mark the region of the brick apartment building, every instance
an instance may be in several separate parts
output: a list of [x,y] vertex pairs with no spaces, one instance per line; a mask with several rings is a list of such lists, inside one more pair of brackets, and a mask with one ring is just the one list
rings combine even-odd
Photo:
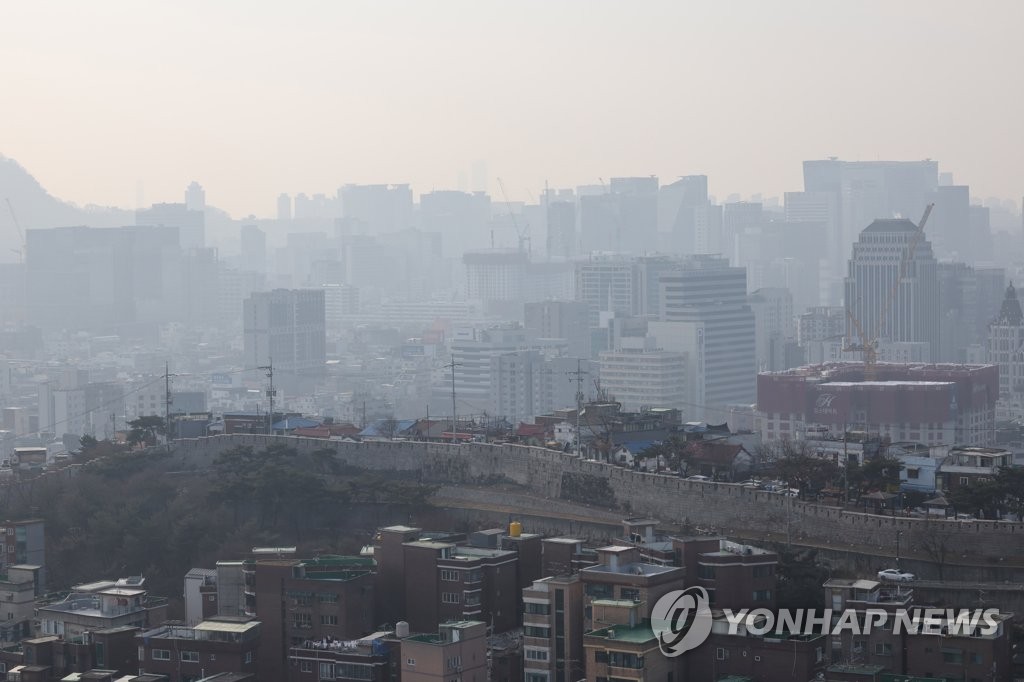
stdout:
[[325,556],[309,560],[289,559],[260,559],[252,565],[256,615],[261,623],[261,631],[258,666],[260,677],[269,680],[285,680],[290,648],[308,641],[329,638],[347,640],[357,639],[374,631],[374,598],[375,580],[373,560],[361,557]]
[[390,682],[393,673],[399,669],[400,663],[401,645],[392,632],[377,632],[357,640],[310,640],[289,648],[287,679],[293,682],[319,682],[323,680],[362,680],[368,682]]
[[241,618],[224,617],[203,621],[193,627],[168,623],[139,633],[135,637],[137,645],[137,667],[140,672],[163,675],[171,682],[194,682],[206,676],[221,673],[257,674],[257,653],[260,637],[260,622]]
[[[515,537],[496,530],[473,533],[465,545],[465,537],[452,534],[427,534],[416,528],[393,526],[381,530],[375,553],[378,564],[378,590],[381,594],[380,606],[384,622],[406,621],[413,632],[435,632],[439,624],[449,621],[482,620],[496,633],[505,632],[518,626],[520,582],[538,573],[541,567],[541,538],[532,535]],[[520,555],[529,562],[523,567],[519,565]]]
[[582,658],[584,629],[584,601],[583,584],[578,575],[558,575],[535,580],[531,586],[523,590],[524,611],[523,616],[523,650],[532,652],[529,658],[524,658],[524,682],[577,682],[585,672]]
[[487,659],[487,624],[480,621],[459,621],[442,624],[436,634],[419,634],[401,639],[400,652],[401,665],[400,678],[402,682],[450,682],[455,679],[464,682],[487,682],[489,675]]

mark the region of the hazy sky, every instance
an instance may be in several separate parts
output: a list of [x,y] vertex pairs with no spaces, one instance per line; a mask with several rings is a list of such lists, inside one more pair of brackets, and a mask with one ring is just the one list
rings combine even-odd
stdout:
[[194,178],[206,187],[208,201],[235,214],[271,215],[278,192],[332,193],[345,182],[410,182],[417,193],[455,186],[476,160],[485,159],[490,177],[502,176],[512,199],[524,199],[544,187],[597,183],[598,176],[709,174],[712,193],[774,194],[801,189],[801,160],[834,156],[850,159],[936,159],[979,195],[1018,198],[1024,193],[1024,92],[1022,88],[1024,1],[845,0],[605,2],[599,1],[436,2],[246,1],[28,0],[4,3],[0,17],[0,153],[20,161],[49,191],[67,200],[134,207],[140,181],[147,201],[181,201],[184,188]]

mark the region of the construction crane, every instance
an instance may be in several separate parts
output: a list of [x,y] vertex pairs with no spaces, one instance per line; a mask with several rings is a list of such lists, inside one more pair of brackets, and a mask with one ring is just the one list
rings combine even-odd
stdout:
[[[520,252],[526,251],[528,254],[532,249],[532,244],[529,232],[529,227],[528,223],[520,227],[516,218],[510,202],[507,196],[504,184],[501,178],[496,178],[502,194],[503,199],[508,211],[518,238],[518,248]],[[526,247],[524,250],[524,243]]]
[[10,199],[5,197],[5,201],[13,222],[15,228],[18,234],[19,244],[19,249],[12,249],[12,251],[19,254],[19,262],[24,264],[26,249],[26,245],[25,236],[17,217]]
[[882,337],[887,316],[898,296],[900,287],[919,244],[923,238],[926,223],[934,207],[934,203],[930,203],[926,207],[922,217],[900,260],[897,277],[883,302],[876,322],[872,329],[871,339],[866,334],[861,322],[853,313],[851,307],[847,305],[847,316],[856,331],[859,343],[847,343],[843,349],[844,352],[862,352],[865,381],[874,381],[877,376],[877,360],[879,339]]

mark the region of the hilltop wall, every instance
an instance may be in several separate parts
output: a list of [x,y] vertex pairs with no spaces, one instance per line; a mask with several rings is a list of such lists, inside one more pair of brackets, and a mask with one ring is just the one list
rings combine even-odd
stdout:
[[[671,476],[638,472],[598,462],[583,461],[565,453],[521,445],[447,444],[393,441],[346,443],[304,438],[252,435],[222,435],[176,442],[175,451],[186,468],[207,467],[221,451],[244,444],[260,449],[271,443],[284,443],[305,453],[323,449],[335,450],[339,462],[371,470],[405,472],[425,482],[444,484],[485,484],[506,481],[527,487],[536,495],[622,510],[624,514],[650,516],[666,523],[709,528],[723,534],[811,544],[821,543],[892,556],[899,532],[903,552],[923,556],[937,563],[995,564],[1003,557],[1024,556],[1024,524],[989,521],[964,522],[893,517],[856,513],[730,484],[690,481]],[[496,489],[489,497],[500,505],[502,493]]]

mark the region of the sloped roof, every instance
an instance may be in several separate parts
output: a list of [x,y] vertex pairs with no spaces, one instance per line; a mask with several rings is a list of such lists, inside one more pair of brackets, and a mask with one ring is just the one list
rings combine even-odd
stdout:
[[275,423],[272,426],[273,430],[291,430],[299,428],[308,428],[320,426],[320,422],[301,417],[288,417],[283,420]]
[[[416,424],[416,420],[410,419],[378,419],[362,430],[358,435],[364,437],[385,437],[403,434]],[[394,426],[393,430],[388,422],[392,422]]]
[[1007,288],[1006,293],[999,314],[993,324],[1003,326],[1021,326],[1024,322],[1024,315],[1014,287],[1012,281]]
[[741,452],[745,452],[743,445],[730,443],[722,441],[694,441],[687,444],[682,453],[692,461],[723,465],[732,465],[736,458]]
[[875,219],[869,226],[864,229],[865,232],[913,232],[918,230],[918,226],[909,219],[901,218],[893,219]]

